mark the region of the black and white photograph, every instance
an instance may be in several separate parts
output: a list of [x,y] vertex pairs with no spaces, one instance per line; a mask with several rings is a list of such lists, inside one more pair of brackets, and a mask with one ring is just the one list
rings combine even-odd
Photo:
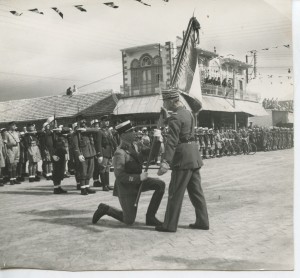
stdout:
[[41,270],[80,273],[91,271],[99,274],[144,271],[163,271],[167,275],[174,271],[200,273],[249,272],[294,274],[296,258],[296,193],[295,164],[297,141],[295,86],[299,86],[295,73],[295,56],[299,58],[300,42],[294,39],[297,0],[117,0],[113,2],[97,0],[0,0],[0,264],[0,276],[21,275],[20,270]]

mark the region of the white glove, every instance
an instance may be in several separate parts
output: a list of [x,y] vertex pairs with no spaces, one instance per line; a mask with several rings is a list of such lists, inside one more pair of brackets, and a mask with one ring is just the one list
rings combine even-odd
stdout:
[[159,169],[157,173],[158,176],[160,176],[164,174],[169,170],[169,166],[167,162],[162,162]]
[[85,160],[84,156],[82,155],[81,155],[78,157],[80,162],[84,162]]
[[143,181],[147,179],[148,177],[148,173],[146,172],[144,172],[140,174],[140,178],[142,182]]
[[99,164],[101,164],[103,160],[103,157],[101,156],[97,158]]
[[77,128],[77,131],[86,131],[86,128],[84,128],[80,127],[82,128]]
[[54,161],[59,161],[60,158],[58,156],[54,155],[52,157]]

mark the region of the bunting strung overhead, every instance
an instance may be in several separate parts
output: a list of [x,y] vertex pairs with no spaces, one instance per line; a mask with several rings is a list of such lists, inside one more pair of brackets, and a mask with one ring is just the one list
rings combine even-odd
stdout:
[[87,10],[82,7],[84,5],[77,5],[73,6],[75,7],[79,10],[83,12],[87,12]]
[[261,50],[263,51],[267,51],[275,48],[276,49],[280,47],[290,48],[291,45],[289,44],[284,45],[276,46],[264,48],[259,50],[255,50],[255,49],[253,50],[247,51],[251,53],[257,52]]
[[39,11],[36,7],[35,9],[31,9],[27,10],[29,11],[40,14],[44,15],[44,13]]
[[[112,2],[104,2],[106,3],[101,3],[111,8],[113,8],[115,9],[120,7],[114,4],[116,3]],[[35,8],[26,10],[23,11],[28,11],[39,14],[44,15],[44,12],[39,11],[39,9],[38,8]],[[51,7],[51,9],[53,9],[63,20],[63,13],[56,7]],[[82,12],[87,12],[87,10],[82,6],[84,5],[74,5],[75,8]],[[12,14],[16,16],[20,16],[24,13],[22,12],[20,13],[16,11],[8,11]],[[151,5],[141,0],[133,0],[138,2],[140,2],[139,3],[149,7],[151,7]],[[161,0],[165,2],[169,2],[169,0]],[[284,45],[285,47],[289,47],[289,45]]]
[[151,5],[146,3],[141,0],[134,0],[138,2],[139,2],[144,5],[152,7],[151,6]]
[[119,7],[120,6],[117,6],[113,3],[115,2],[105,2],[107,3],[103,3],[103,4],[115,9]]
[[51,8],[58,13],[61,17],[63,20],[63,14],[58,8],[54,7]]
[[24,13],[19,13],[15,11],[11,11],[9,12],[16,16],[20,16]]

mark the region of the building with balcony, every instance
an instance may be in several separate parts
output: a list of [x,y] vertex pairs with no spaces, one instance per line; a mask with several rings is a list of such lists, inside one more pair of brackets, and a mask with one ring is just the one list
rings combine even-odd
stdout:
[[[201,91],[203,108],[197,116],[197,122],[199,126],[205,126],[215,128],[237,128],[248,125],[248,116],[261,116],[267,114],[259,102],[260,98],[259,94],[247,91],[247,72],[251,65],[231,58],[225,58],[220,56],[216,53],[199,48],[197,49],[200,81],[201,85]],[[122,50],[123,77],[122,95],[117,104],[114,110],[114,114],[122,120],[129,119],[133,120],[137,126],[146,126],[155,127],[157,123],[162,102],[160,95],[161,89],[167,88],[170,82],[176,60],[173,44],[167,41],[164,45],[160,44],[152,44],[128,48]],[[183,98],[181,100],[188,109],[190,108]]]

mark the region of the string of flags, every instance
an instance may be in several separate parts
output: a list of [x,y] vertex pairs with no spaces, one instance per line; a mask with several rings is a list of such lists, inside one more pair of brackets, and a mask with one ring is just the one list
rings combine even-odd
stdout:
[[[107,6],[108,7],[115,9],[119,8],[120,7],[113,2],[105,2],[101,4],[103,4]],[[83,6],[85,5],[74,5],[75,8],[81,12],[87,12],[87,9]],[[58,7],[51,7],[52,11],[53,9],[63,20],[64,15],[63,15],[62,11],[60,11]],[[44,15],[44,12],[39,11],[39,9],[38,8],[35,8],[31,9],[25,10],[28,11],[42,15]],[[15,10],[11,10],[10,13],[15,16],[19,16],[23,15],[23,12],[19,12]],[[151,7],[151,5],[141,0],[133,0],[143,5],[150,7]],[[164,2],[169,2],[169,0],[161,0]]]
[[255,53],[259,51],[267,51],[272,49],[276,49],[282,47],[286,48],[290,48],[292,46],[289,44],[283,44],[285,45],[274,46],[261,49],[257,50],[253,49],[255,50],[250,50],[247,52],[254,53]]

